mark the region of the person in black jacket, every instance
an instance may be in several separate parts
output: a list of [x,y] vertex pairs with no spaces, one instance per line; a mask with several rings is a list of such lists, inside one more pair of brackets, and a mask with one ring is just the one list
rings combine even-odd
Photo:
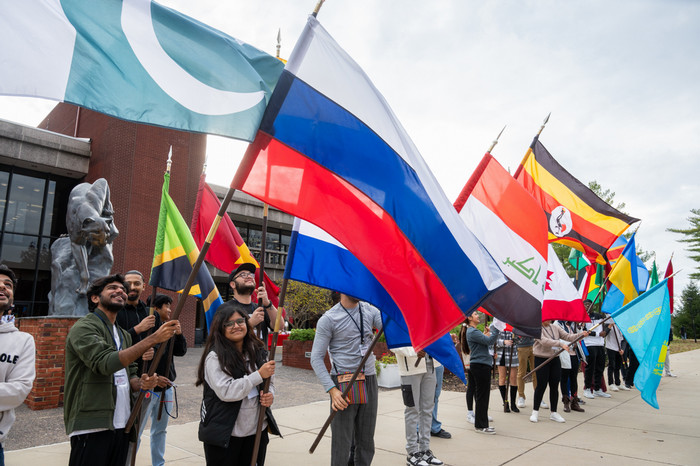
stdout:
[[[151,461],[152,466],[161,466],[165,463],[164,458],[167,428],[169,418],[175,415],[174,382],[176,378],[173,356],[183,357],[187,351],[187,343],[179,324],[176,328],[174,337],[165,343],[164,355],[159,362],[155,372],[158,377],[157,385],[153,390],[154,399],[147,406],[143,412],[139,428],[139,439],[145,427],[147,421],[150,417],[151,423],[150,433]],[[162,322],[170,321],[172,298],[163,294],[157,294],[153,305]],[[150,307],[150,296],[146,304]],[[174,345],[170,354],[170,345]]]
[[[274,399],[272,384],[268,393],[261,393],[263,380],[274,375],[275,361],[267,361],[267,352],[262,342],[255,335],[244,305],[234,301],[228,301],[219,307],[214,317],[198,369],[196,386],[203,385],[203,397],[198,435],[203,443],[207,465],[250,465],[252,456],[260,405],[270,408]],[[279,436],[279,431],[270,410],[267,408],[256,462],[258,466],[264,465],[267,445],[269,440],[267,431]]]

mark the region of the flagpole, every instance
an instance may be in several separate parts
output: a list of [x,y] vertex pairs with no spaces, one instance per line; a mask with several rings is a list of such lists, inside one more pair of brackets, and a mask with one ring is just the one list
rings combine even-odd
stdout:
[[[229,188],[222,202],[203,245],[189,275],[181,296],[178,300],[177,305],[171,316],[171,320],[178,320],[190,291],[192,287],[213,239],[223,218],[235,192],[235,188],[229,187]],[[125,432],[129,433],[134,423],[137,414],[143,402],[145,392],[141,391],[135,403],[125,428]],[[148,375],[152,376],[155,371],[154,369],[162,358],[165,351],[165,345],[161,345],[155,355],[150,369]]]
[[[280,293],[279,304],[275,321],[271,347],[268,360],[273,361],[275,360],[276,350],[281,324],[283,309],[288,281],[288,279],[284,277]],[[254,445],[254,447],[251,459],[251,466],[255,466],[256,465],[261,437],[262,425],[266,412],[266,407],[260,404],[258,414],[258,420]],[[271,376],[263,380],[264,382],[262,393],[268,393],[271,381]]]
[[[383,328],[377,332],[369,346],[358,367],[353,374],[347,386],[342,393],[342,398],[345,400],[359,374],[364,367],[367,360],[372,353],[375,346],[382,334],[384,329]],[[338,411],[332,410],[313,443],[309,450],[309,454],[313,454],[315,450]]]
[[[608,281],[610,276],[615,269],[621,261],[619,257],[610,272],[605,278],[604,282],[600,286],[596,295],[590,306],[586,310],[588,311],[593,304],[597,301],[600,295]],[[564,351],[564,348],[562,348],[552,356],[546,360],[524,376],[526,377],[532,374],[548,363],[555,358],[559,356],[560,353]],[[588,330],[589,332],[604,323],[612,317],[611,313],[610,315],[600,322],[589,329]],[[585,337],[582,336],[571,342],[569,346],[575,344]],[[632,236],[636,234],[642,222],[640,221]]]
[[319,11],[323,4],[325,0],[319,0],[314,9],[312,13],[313,18],[314,17],[317,17]]
[[507,125],[504,125],[503,129],[501,131],[498,135],[496,139],[493,141],[491,145],[487,151],[487,153],[491,153],[491,152],[498,143],[500,137],[504,131]]
[[[512,177],[517,178],[521,171],[529,155],[529,150],[528,150],[523,158],[514,175]],[[533,141],[538,139],[545,127],[551,115],[551,111],[545,119],[542,124],[538,132]]]

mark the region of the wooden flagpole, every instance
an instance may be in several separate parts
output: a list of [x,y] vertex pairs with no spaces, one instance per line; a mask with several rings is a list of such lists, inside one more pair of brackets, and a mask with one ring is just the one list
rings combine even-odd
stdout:
[[[517,178],[529,155],[529,151],[526,151],[526,153],[517,169],[513,177]],[[541,134],[545,127],[551,115],[551,111],[545,119],[542,124],[535,138],[538,138]]]

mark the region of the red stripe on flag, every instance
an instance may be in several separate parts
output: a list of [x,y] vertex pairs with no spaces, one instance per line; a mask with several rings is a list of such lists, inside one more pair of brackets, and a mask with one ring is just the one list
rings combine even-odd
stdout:
[[409,327],[413,344],[418,349],[428,346],[464,320],[464,315],[440,280],[387,213],[369,197],[327,169],[264,133],[259,133],[244,157],[241,170],[231,185],[277,208],[315,224],[333,236],[353,253],[371,272],[396,302]]

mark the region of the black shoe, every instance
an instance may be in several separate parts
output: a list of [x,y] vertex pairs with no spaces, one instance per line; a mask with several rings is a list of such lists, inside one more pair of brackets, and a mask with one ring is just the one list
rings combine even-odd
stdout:
[[515,403],[512,403],[510,407],[510,410],[515,413],[519,413],[520,411],[520,410],[516,405]]
[[509,407],[509,402],[507,401],[506,400],[503,404],[504,408],[504,412],[507,413],[511,412],[510,408]]
[[434,437],[437,437],[445,439],[449,439],[452,437],[451,434],[443,429],[439,429],[441,430],[437,432],[433,432],[431,431],[430,435]]

